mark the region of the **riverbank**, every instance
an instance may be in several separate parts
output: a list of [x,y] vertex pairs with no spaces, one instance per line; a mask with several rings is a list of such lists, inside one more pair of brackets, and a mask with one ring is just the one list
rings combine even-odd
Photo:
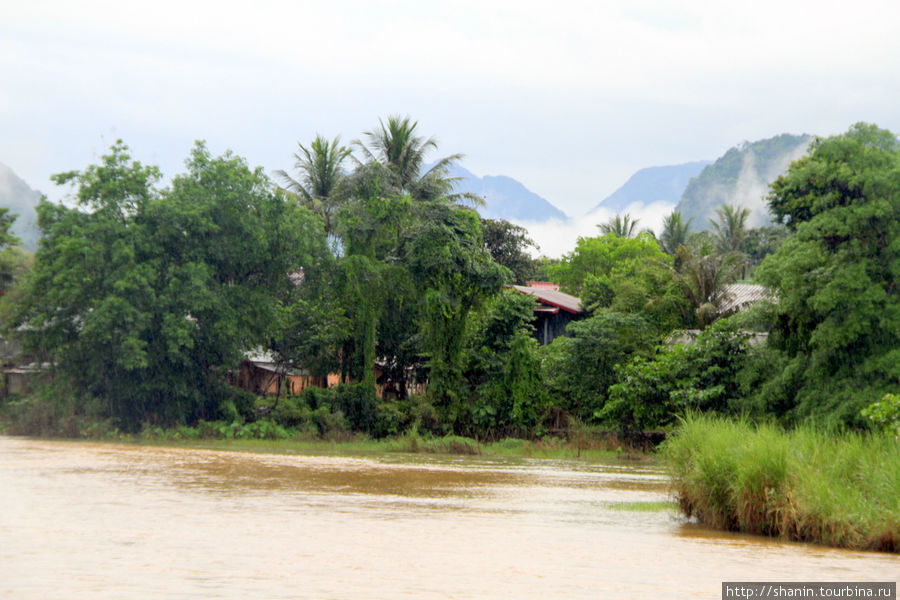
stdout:
[[656,460],[657,455],[649,452],[644,452],[619,444],[613,439],[602,439],[574,441],[557,438],[526,440],[511,438],[487,442],[459,436],[424,436],[407,434],[383,439],[373,439],[360,436],[337,441],[318,438],[292,438],[275,440],[261,439],[189,438],[154,438],[138,436],[126,436],[117,440],[128,443],[199,448],[233,451],[284,454],[359,456],[399,453],[499,457],[600,460],[607,461],[612,459],[643,462]]
[[531,439],[505,438],[497,440],[483,440],[453,435],[438,436],[413,432],[382,438],[373,438],[364,434],[344,431],[322,435],[299,429],[284,427],[266,419],[247,424],[201,421],[196,427],[180,426],[171,428],[145,427],[140,433],[122,433],[107,421],[72,420],[68,427],[32,430],[13,423],[0,423],[0,433],[50,439],[69,439],[112,442],[145,445],[203,448],[235,451],[319,455],[370,455],[396,452],[428,454],[502,456],[533,458],[648,461],[657,456],[646,439],[624,439],[616,433],[582,426],[574,427],[560,435]]
[[900,445],[889,435],[828,434],[811,428],[802,428],[789,432],[767,425],[756,427],[719,418],[696,416],[687,419],[677,434],[667,441],[665,455],[671,464],[674,487],[683,512],[712,527],[845,548],[900,552]]

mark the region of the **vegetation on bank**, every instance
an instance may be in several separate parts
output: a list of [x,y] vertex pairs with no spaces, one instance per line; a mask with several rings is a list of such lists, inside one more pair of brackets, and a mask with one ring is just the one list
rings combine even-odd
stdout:
[[0,434],[157,445],[199,447],[215,449],[275,453],[314,454],[377,454],[395,452],[432,454],[507,456],[562,459],[579,458],[591,460],[617,458],[625,460],[654,460],[648,440],[623,436],[619,433],[574,424],[566,434],[532,439],[511,438],[483,439],[435,433],[413,426],[401,433],[377,437],[353,430],[342,411],[330,409],[306,412],[307,421],[285,424],[284,412],[246,423],[239,419],[234,421],[200,421],[194,426],[181,425],[167,428],[149,425],[136,432],[121,431],[111,419],[96,422],[77,415],[40,415],[27,402],[14,401],[0,405]]
[[[294,174],[279,173],[283,188],[230,152],[216,157],[200,142],[166,188],[159,170],[134,160],[120,141],[95,166],[54,176],[55,183],[73,186],[69,203],[39,206],[42,239],[32,269],[21,272],[0,265],[0,316],[5,336],[13,337],[44,384],[4,403],[9,423],[23,431],[68,435],[82,423],[106,422],[127,433],[219,423],[264,437],[292,428],[306,435],[357,434],[379,439],[412,432],[437,437],[453,435],[482,440],[537,439],[586,426],[632,432],[671,428],[686,410],[775,421],[787,426],[809,423],[864,430],[882,427],[883,409],[862,410],[897,392],[900,379],[900,146],[893,133],[860,123],[843,135],[819,140],[773,184],[768,201],[778,232],[747,229],[747,208],[720,206],[711,231],[693,232],[691,220],[672,213],[657,236],[626,215],[600,225],[600,235],[582,238],[562,260],[536,263],[527,256],[531,242],[517,226],[483,220],[469,207],[479,199],[455,193],[448,169],[456,154],[425,168],[435,140],[422,138],[409,118],[391,117],[349,147],[318,137],[308,147],[300,144]],[[586,314],[546,347],[534,339],[535,300],[506,287],[540,272],[581,299]],[[334,389],[258,400],[235,387],[244,358],[265,351],[279,371],[345,382]],[[749,313],[729,314],[727,285],[741,278],[766,285],[772,297]],[[0,213],[0,249],[9,245],[11,216]]]
[[900,444],[889,434],[833,433],[806,425],[786,432],[775,425],[752,426],[745,421],[733,421],[711,416],[696,415],[685,418],[676,434],[666,442],[665,454],[671,464],[677,498],[684,512],[711,527],[847,548],[900,552]]

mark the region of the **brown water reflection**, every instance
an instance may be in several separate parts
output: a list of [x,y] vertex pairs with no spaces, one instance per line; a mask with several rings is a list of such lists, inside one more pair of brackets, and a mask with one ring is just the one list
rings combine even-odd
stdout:
[[835,550],[707,531],[668,512],[645,513],[613,510],[612,503],[666,500],[668,487],[660,468],[641,464],[593,464],[582,462],[389,455],[376,458],[309,457],[0,438],[0,594],[13,598],[198,598],[718,598],[722,580],[896,580],[900,565],[896,556]]

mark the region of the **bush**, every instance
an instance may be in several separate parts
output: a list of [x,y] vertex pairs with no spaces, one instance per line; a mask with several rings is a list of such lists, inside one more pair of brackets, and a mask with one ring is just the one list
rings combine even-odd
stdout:
[[861,415],[872,423],[875,428],[889,434],[896,436],[900,436],[900,395],[894,394],[885,394],[881,401],[872,404],[861,411]]
[[370,434],[374,434],[377,417],[376,400],[368,386],[361,384],[343,384],[336,387],[335,392],[334,406],[344,414],[353,430]]
[[397,435],[403,431],[409,423],[410,419],[409,406],[403,406],[399,403],[395,402],[381,402],[376,409],[376,420],[372,434],[379,438]]
[[236,432],[235,437],[242,439],[267,439],[271,440],[288,439],[291,435],[284,427],[268,419],[264,419],[243,426]]
[[336,393],[334,388],[322,388],[314,386],[304,388],[301,394],[302,400],[311,410],[315,410],[324,405],[330,406],[334,401]]
[[54,436],[75,438],[82,437],[84,426],[89,420],[89,414],[85,407],[89,403],[87,399],[77,394],[60,380],[49,379],[37,383],[27,395],[8,399],[2,406],[2,418],[8,425],[8,432],[14,435],[26,435],[52,437]]
[[350,424],[343,412],[338,409],[333,411],[331,407],[327,405],[323,405],[311,412],[312,423],[316,426],[319,435],[326,439],[338,440],[350,438],[351,434],[351,429]]
[[311,409],[306,403],[303,396],[286,396],[279,399],[273,410],[272,408],[267,417],[276,423],[284,427],[295,428],[301,428],[311,422]]

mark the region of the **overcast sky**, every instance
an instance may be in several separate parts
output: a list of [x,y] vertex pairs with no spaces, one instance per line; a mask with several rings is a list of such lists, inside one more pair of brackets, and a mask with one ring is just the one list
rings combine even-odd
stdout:
[[138,159],[159,165],[168,176],[180,171],[194,139],[206,139],[215,154],[229,148],[267,170],[290,169],[297,141],[308,142],[317,133],[350,141],[389,114],[409,115],[440,142],[440,154],[465,153],[462,165],[479,175],[504,174],[515,178],[571,215],[582,215],[642,167],[716,158],[731,146],[784,132],[828,135],[845,131],[853,122],[866,121],[900,132],[900,4],[896,0],[707,2],[695,1],[548,2],[475,0],[454,2],[412,1],[227,2],[27,1],[0,0],[0,159],[39,190],[59,198],[48,178],[51,173],[81,168],[95,161],[116,138],[123,138]]

